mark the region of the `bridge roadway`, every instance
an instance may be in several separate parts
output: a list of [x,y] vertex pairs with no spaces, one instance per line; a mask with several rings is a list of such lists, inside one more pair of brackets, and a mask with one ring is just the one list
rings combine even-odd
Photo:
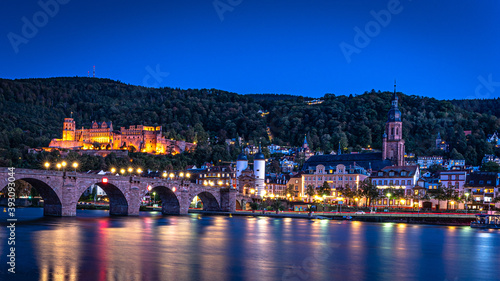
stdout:
[[[208,187],[184,181],[131,176],[119,176],[90,174],[68,171],[64,172],[60,171],[20,169],[16,168],[14,172],[14,179],[28,182],[36,189],[44,200],[44,215],[55,216],[75,216],[77,203],[84,191],[94,183],[105,191],[109,198],[111,215],[138,215],[142,198],[149,192],[156,192],[162,201],[162,214],[187,214],[191,202],[196,195],[203,201],[203,210],[232,212],[236,211],[236,204],[245,207],[246,203],[244,197],[238,194],[237,190],[232,188],[220,188]],[[0,187],[7,187],[9,179],[9,169],[1,167],[0,172]],[[107,183],[103,182],[103,178],[107,178]]]

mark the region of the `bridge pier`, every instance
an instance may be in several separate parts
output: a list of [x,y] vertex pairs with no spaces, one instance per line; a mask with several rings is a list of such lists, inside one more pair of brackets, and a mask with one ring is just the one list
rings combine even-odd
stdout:
[[236,210],[236,201],[237,189],[226,188],[224,189],[220,189],[220,207],[221,211],[230,212],[235,212]]
[[191,200],[188,190],[180,190],[179,193],[179,214],[182,215],[187,215],[188,213],[189,208]]

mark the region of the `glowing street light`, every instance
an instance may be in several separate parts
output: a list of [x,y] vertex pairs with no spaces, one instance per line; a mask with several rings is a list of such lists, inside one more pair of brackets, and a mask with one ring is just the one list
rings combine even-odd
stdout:
[[174,178],[174,174],[172,173],[170,173],[169,176],[171,180]]
[[44,167],[48,170],[50,167],[50,163],[49,162],[45,162],[44,165]]
[[116,171],[117,170],[113,167],[114,168],[110,168],[112,169],[110,170],[113,175]]
[[121,170],[120,168],[120,172],[123,176],[124,175],[126,171],[123,167]]
[[137,172],[139,175],[143,172],[141,168],[139,168],[138,167]]
[[467,214],[468,210],[468,196],[471,195],[467,192],[466,194],[465,192],[466,200],[465,206],[466,212]]
[[75,161],[72,165],[75,171],[76,174],[76,170],[78,167],[78,163],[76,162]]
[[60,163],[57,163],[56,168],[57,166],[58,170],[60,170],[62,166]]
[[163,172],[162,176],[163,178],[167,178],[168,174],[165,172]]
[[131,167],[130,168],[129,166],[128,171],[130,175],[133,171],[133,168]]

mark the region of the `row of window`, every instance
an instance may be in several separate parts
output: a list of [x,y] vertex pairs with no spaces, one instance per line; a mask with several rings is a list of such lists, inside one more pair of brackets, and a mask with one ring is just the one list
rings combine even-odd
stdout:
[[412,185],[412,180],[394,180],[396,181],[390,180],[378,180],[378,183],[377,180],[373,180],[373,184],[378,185]]
[[[305,181],[313,181],[317,180],[319,181],[323,180],[323,177],[321,176],[317,176],[319,177],[312,176],[314,177],[305,177]],[[324,180],[329,181],[333,181],[337,179],[338,177],[338,181],[342,181],[343,180],[343,176],[335,177],[331,176],[333,177],[324,177]],[[353,181],[356,178],[350,177],[345,177],[345,180]]]
[[[405,171],[401,171],[400,175],[402,176],[406,176],[407,174],[407,172]],[[389,176],[395,176],[395,172],[391,171],[390,173],[389,171]],[[379,171],[378,176],[384,176],[384,172],[380,172]]]

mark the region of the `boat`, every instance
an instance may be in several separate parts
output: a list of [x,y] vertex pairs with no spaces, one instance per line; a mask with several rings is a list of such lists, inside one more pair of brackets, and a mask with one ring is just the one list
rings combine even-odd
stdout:
[[470,226],[472,227],[470,228],[487,229],[500,229],[500,215],[479,214],[477,215],[476,216],[476,221],[471,222]]

